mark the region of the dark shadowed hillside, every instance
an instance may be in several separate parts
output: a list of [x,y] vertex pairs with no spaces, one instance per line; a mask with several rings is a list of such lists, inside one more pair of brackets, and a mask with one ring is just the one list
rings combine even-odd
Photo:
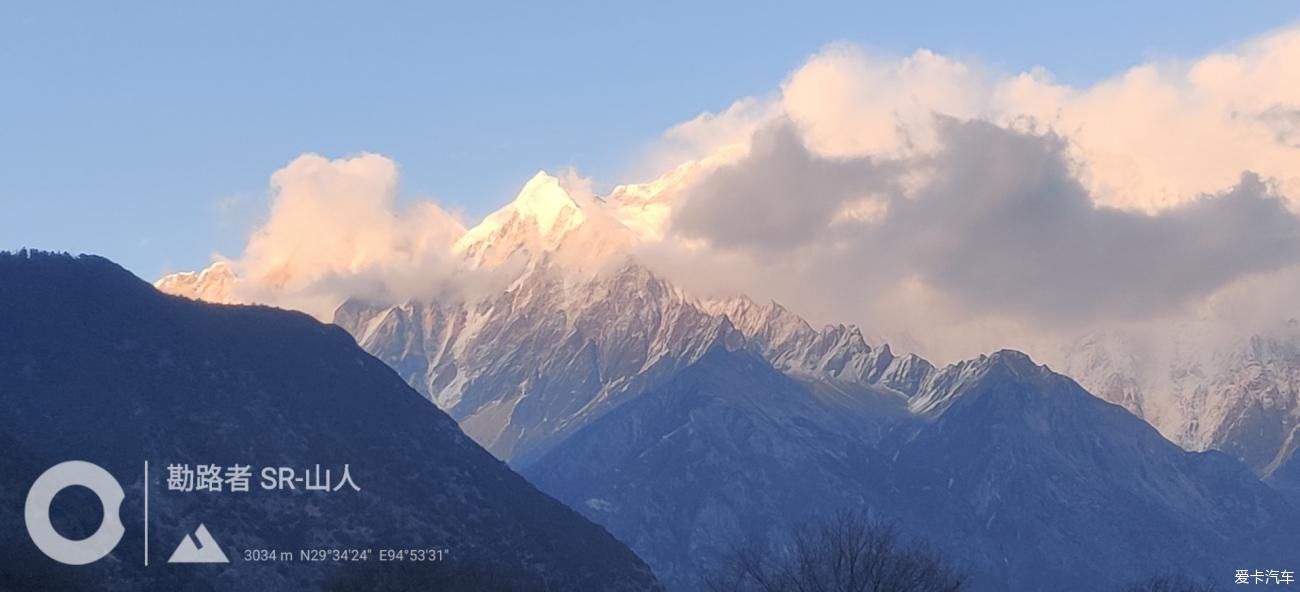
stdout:
[[[348,333],[300,314],[267,308],[208,305],[162,294],[116,265],[99,257],[0,253],[0,443],[1,547],[0,585],[24,587],[36,582],[63,589],[56,577],[84,578],[103,588],[179,590],[232,589],[271,590],[365,587],[369,577],[426,580],[447,575],[471,590],[477,573],[512,589],[597,590],[657,590],[647,566],[608,533],[537,490],[465,436],[449,417],[409,388],[392,370],[357,347]],[[127,491],[121,517],[127,532],[110,556],[80,569],[57,565],[35,549],[22,526],[22,499],[38,474],[57,461],[88,460],[110,471]],[[361,549],[448,548],[446,563],[426,569],[404,565],[387,572],[372,559],[365,566],[335,562],[245,562],[244,549]],[[166,464],[252,464],[255,475],[249,493],[167,491]],[[346,462],[360,491],[265,491],[259,488],[258,467],[341,467]],[[229,565],[168,565],[164,562],[183,536],[203,522],[231,558]],[[150,460],[150,568],[143,567],[143,461]],[[68,510],[67,524],[98,523],[98,508],[89,514]]]

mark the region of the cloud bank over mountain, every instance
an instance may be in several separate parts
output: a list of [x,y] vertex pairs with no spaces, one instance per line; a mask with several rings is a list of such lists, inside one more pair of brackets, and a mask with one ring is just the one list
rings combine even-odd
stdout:
[[[942,119],[936,127],[938,150],[922,159],[880,162],[870,157],[833,158],[813,154],[785,124],[759,130],[749,156],[706,175],[689,190],[672,220],[672,233],[719,249],[738,251],[770,263],[774,260],[814,261],[841,271],[861,267],[862,274],[819,273],[815,265],[807,268],[818,285],[862,294],[877,286],[919,280],[977,314],[993,313],[1051,322],[1148,315],[1191,302],[1242,276],[1281,269],[1300,261],[1300,220],[1290,213],[1285,202],[1255,173],[1245,173],[1229,191],[1203,196],[1149,214],[1101,206],[1070,171],[1065,140],[1055,135],[1023,133],[976,120]],[[902,189],[909,174],[923,176],[925,182],[912,191]],[[867,210],[869,217],[844,213]]]
[[[1205,57],[1144,63],[1083,89],[1061,84],[1043,69],[1013,74],[924,50],[902,58],[879,57],[852,45],[832,45],[803,63],[771,95],[743,98],[718,113],[707,113],[669,129],[637,168],[651,180],[614,187],[603,200],[592,198],[591,181],[567,170],[558,181],[557,207],[585,211],[571,220],[598,220],[619,246],[635,235],[635,253],[658,271],[692,289],[774,298],[817,321],[854,321],[942,361],[1004,346],[1025,347],[1052,361],[1033,341],[1060,344],[1059,336],[1108,325],[1152,326],[1210,317],[1236,325],[1296,315],[1285,308],[1300,295],[1300,64],[1300,29],[1292,27]],[[239,277],[237,298],[301,308],[325,318],[347,296],[401,300],[434,290],[483,289],[503,275],[466,262],[454,246],[467,233],[461,220],[430,200],[398,204],[398,166],[384,156],[364,154],[335,161],[306,154],[271,176],[269,216],[233,262]],[[599,233],[587,232],[583,250],[609,251],[592,247]]]
[[1030,348],[1050,361],[1063,336],[1115,324],[1147,329],[1211,318],[1229,330],[1272,323],[1297,314],[1290,306],[1300,295],[1299,243],[1300,161],[1294,113],[1300,102],[1300,30],[1290,28],[1200,59],[1146,63],[1084,89],[1058,84],[1042,69],[1011,75],[923,50],[901,59],[881,58],[849,45],[830,46],[792,73],[772,97],[743,99],[718,114],[706,114],[669,131],[664,141],[679,145],[689,137],[701,151],[730,155],[680,191],[668,231],[691,247],[657,247],[661,262],[702,287],[739,289],[776,298],[819,320],[850,319],[907,342],[902,333],[917,336],[926,354],[947,360],[1005,346]]

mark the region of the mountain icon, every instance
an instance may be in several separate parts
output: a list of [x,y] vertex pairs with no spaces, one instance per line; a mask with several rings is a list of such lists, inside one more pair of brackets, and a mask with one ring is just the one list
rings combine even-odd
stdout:
[[186,534],[169,559],[167,563],[229,563],[229,560],[204,525],[200,524],[193,535]]

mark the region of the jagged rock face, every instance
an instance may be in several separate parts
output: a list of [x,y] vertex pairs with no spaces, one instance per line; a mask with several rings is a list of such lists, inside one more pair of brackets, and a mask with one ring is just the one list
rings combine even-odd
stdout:
[[[390,368],[360,349],[346,332],[299,314],[261,307],[212,305],[163,295],[112,263],[95,257],[0,254],[0,399],[7,412],[0,416],[0,500],[20,500],[41,470],[67,459],[94,461],[118,477],[129,495],[122,514],[129,534],[110,557],[87,569],[91,583],[42,582],[59,589],[256,590],[316,589],[343,568],[334,563],[298,562],[210,570],[169,569],[163,562],[180,539],[202,521],[231,556],[243,549],[451,548],[456,562],[523,576],[527,585],[568,590],[658,590],[649,569],[611,535],[536,489],[464,435],[453,420],[408,387]],[[167,492],[165,463],[308,467],[348,465],[359,490],[267,492],[254,488],[247,495]],[[152,460],[152,568],[144,568],[138,527],[142,519],[142,460]],[[19,512],[0,513],[0,547],[8,558],[33,555]],[[37,555],[29,562],[0,561],[0,583],[31,581],[23,574],[51,563]]]
[[912,353],[897,358],[886,343],[874,348],[868,344],[859,328],[845,325],[832,325],[816,331],[802,318],[774,302],[759,306],[747,298],[702,301],[701,306],[712,314],[727,316],[746,338],[749,349],[767,359],[777,368],[793,376],[813,381],[828,381],[846,385],[875,385],[891,389],[906,397],[915,394],[921,382],[935,370],[929,362]]
[[414,302],[398,307],[371,306],[359,301],[348,302],[337,312],[335,322],[353,334],[363,348],[390,364],[413,386],[458,420],[467,432],[497,456],[521,467],[596,417],[670,378],[716,344],[750,350],[767,357],[790,375],[845,392],[885,389],[904,399],[932,368],[916,356],[895,357],[887,347],[871,348],[856,328],[837,326],[818,331],[778,305],[761,306],[747,300],[705,301],[694,299],[633,262],[611,271],[577,279],[548,266],[535,266],[504,292],[475,302]]
[[500,458],[523,462],[534,448],[541,450],[644,386],[671,374],[715,342],[735,339],[729,322],[705,315],[682,296],[639,268],[631,268],[573,289],[565,279],[542,268],[527,274],[506,291],[473,304],[411,303],[404,306],[371,308],[354,301],[342,306],[335,322],[352,332],[362,346],[393,366],[414,386],[460,422],[467,432]]
[[1140,347],[1118,336],[1094,337],[1079,342],[1068,354],[1064,370],[1100,397],[1122,405],[1152,423],[1173,441],[1190,450],[1219,449],[1241,459],[1264,478],[1288,456],[1286,441],[1300,424],[1300,327],[1293,321],[1268,333],[1252,336],[1228,347],[1212,348],[1201,338],[1194,348],[1179,341],[1198,341],[1178,333],[1170,336],[1172,353],[1163,353],[1161,348]]
[[[1299,517],[1278,495],[1225,455],[1185,453],[1126,411],[1096,399],[1068,379],[1033,364],[1021,353],[1003,352],[940,370],[913,399],[926,402],[913,414],[882,416],[867,406],[848,406],[824,397],[747,352],[716,349],[669,382],[591,423],[525,470],[527,476],[545,490],[603,524],[650,563],[670,589],[693,590],[725,549],[743,540],[765,540],[779,550],[782,532],[835,510],[852,507],[900,524],[907,534],[926,539],[970,573],[971,590],[1098,590],[1167,570],[1229,584],[1234,564],[1247,561],[1295,562],[1300,556],[1291,527]],[[882,426],[886,436],[877,439],[865,425]]]
[[702,589],[704,568],[717,563],[728,547],[752,537],[773,537],[784,527],[799,524],[829,507],[880,506],[890,489],[888,462],[867,444],[873,438],[863,433],[874,419],[859,422],[846,419],[866,417],[858,411],[812,395],[804,386],[779,372],[754,354],[718,347],[660,387],[592,422],[524,472],[538,486],[603,524],[653,566],[660,579],[676,590]]

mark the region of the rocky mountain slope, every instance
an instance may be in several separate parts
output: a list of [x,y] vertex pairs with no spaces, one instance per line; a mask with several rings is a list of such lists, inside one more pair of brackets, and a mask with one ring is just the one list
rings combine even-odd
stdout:
[[498,456],[520,467],[596,417],[671,378],[719,341],[753,350],[798,378],[841,391],[879,390],[898,400],[914,390],[931,366],[915,356],[895,356],[887,347],[871,348],[856,328],[835,325],[819,331],[778,305],[761,306],[742,298],[719,301],[697,300],[632,261],[607,273],[573,276],[554,266],[534,265],[505,291],[474,302],[423,301],[397,306],[374,306],[355,300],[341,306],[334,321],[352,333],[360,345],[397,370],[409,383],[458,420],[468,433]]
[[[716,347],[669,382],[591,423],[524,471],[535,483],[609,528],[650,563],[672,590],[695,590],[726,548],[748,541],[764,541],[777,553],[785,541],[782,534],[814,517],[850,507],[901,525],[907,535],[927,540],[969,573],[970,590],[1100,590],[1165,570],[1229,585],[1234,566],[1263,561],[1289,566],[1300,560],[1291,527],[1300,517],[1277,494],[1224,454],[1184,452],[1126,411],[1096,399],[1068,379],[1034,364],[1021,353],[1006,351],[940,370],[916,394],[916,414],[883,416],[874,408],[823,397],[748,352]],[[864,427],[884,426],[883,439]]]
[[[969,569],[976,590],[1092,590],[1171,570],[1223,583],[1237,562],[1300,562],[1286,525],[1300,519],[1285,499],[1224,453],[1187,453],[1120,407],[1112,406],[1014,351],[936,368],[916,356],[895,356],[887,345],[869,346],[858,329],[836,325],[819,330],[774,303],[693,298],[638,265],[630,262],[614,273],[578,280],[538,266],[504,293],[479,303],[437,308],[455,327],[434,334],[428,304],[370,308],[354,301],[340,310],[340,324],[447,408],[467,426],[507,425],[515,448],[493,448],[541,487],[606,527],[648,561],[670,589],[693,590],[728,547],[757,536],[779,550],[781,531],[841,508],[866,508],[877,517],[903,524],[910,534],[931,541]],[[489,418],[472,409],[491,409],[503,392],[513,401],[509,416]],[[435,356],[420,348],[437,343]]]

